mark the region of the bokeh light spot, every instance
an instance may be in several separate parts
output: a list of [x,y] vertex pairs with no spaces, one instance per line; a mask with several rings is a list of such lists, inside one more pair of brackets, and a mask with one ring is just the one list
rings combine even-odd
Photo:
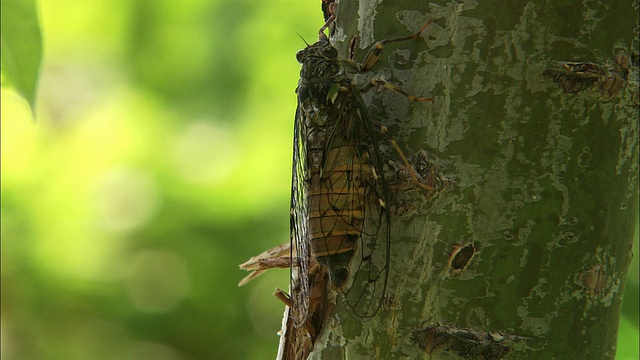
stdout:
[[174,158],[177,171],[186,181],[194,183],[219,183],[227,180],[236,167],[238,159],[237,146],[232,132],[220,125],[209,121],[199,120],[191,123],[177,138],[174,149]]
[[96,191],[96,203],[99,221],[104,228],[110,231],[118,233],[126,233],[146,225],[156,212],[159,204],[159,199],[154,182],[150,176],[141,170],[130,168],[122,167],[120,168],[113,168],[104,173],[99,181]]
[[184,261],[174,254],[164,251],[144,251],[134,257],[130,264],[130,272],[126,280],[127,294],[134,307],[143,312],[155,313],[169,311],[178,305],[189,293],[191,286],[188,272]]

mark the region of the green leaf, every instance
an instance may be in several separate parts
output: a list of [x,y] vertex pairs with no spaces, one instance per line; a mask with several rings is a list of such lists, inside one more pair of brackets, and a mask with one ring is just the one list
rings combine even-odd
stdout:
[[1,60],[1,81],[2,87],[12,88],[28,101],[33,113],[35,106],[35,97],[42,51],[42,45],[35,0],[1,0],[1,16],[0,20],[1,26],[0,34]]

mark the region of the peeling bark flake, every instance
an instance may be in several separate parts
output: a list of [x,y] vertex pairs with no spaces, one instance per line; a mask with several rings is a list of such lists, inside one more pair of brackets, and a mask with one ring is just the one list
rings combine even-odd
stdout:
[[561,87],[565,93],[575,93],[592,88],[596,88],[600,90],[604,98],[608,100],[617,96],[627,84],[630,72],[630,60],[624,53],[620,53],[615,56],[613,61],[608,61],[603,65],[586,62],[562,62],[560,68],[548,68],[543,71],[543,75],[549,77]]
[[590,298],[595,298],[611,285],[611,277],[607,275],[603,266],[601,263],[597,263],[589,269],[584,271],[578,275],[578,282],[583,288],[583,292]]

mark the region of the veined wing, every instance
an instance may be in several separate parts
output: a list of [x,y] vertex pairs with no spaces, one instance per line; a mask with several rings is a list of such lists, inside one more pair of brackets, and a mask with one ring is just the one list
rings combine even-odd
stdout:
[[327,117],[333,120],[327,124],[320,179],[321,188],[312,190],[313,196],[320,195],[320,200],[311,200],[311,218],[319,214],[316,224],[311,226],[314,253],[320,262],[329,265],[333,286],[342,292],[348,309],[357,317],[366,318],[373,316],[377,311],[385,294],[389,269],[390,235],[389,214],[386,208],[388,192],[378,148],[377,135],[361,97],[359,89],[351,79],[346,80]]
[[292,184],[290,214],[291,269],[290,285],[293,319],[296,327],[301,326],[306,320],[309,309],[309,294],[310,290],[309,277],[310,252],[309,245],[309,217],[307,196],[308,192],[308,186],[306,181],[308,172],[306,141],[305,137],[306,133],[305,124],[301,111],[298,107],[296,112],[294,128],[293,160],[292,173]]

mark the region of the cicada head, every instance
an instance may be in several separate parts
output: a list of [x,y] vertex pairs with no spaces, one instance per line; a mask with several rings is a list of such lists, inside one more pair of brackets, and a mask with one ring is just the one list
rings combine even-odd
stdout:
[[322,101],[322,105],[328,105],[332,100],[331,91],[345,79],[345,69],[338,55],[338,51],[330,42],[325,34],[321,33],[318,41],[299,51],[296,56],[297,61],[302,64],[299,83],[297,91],[299,99],[304,101],[309,99]]

